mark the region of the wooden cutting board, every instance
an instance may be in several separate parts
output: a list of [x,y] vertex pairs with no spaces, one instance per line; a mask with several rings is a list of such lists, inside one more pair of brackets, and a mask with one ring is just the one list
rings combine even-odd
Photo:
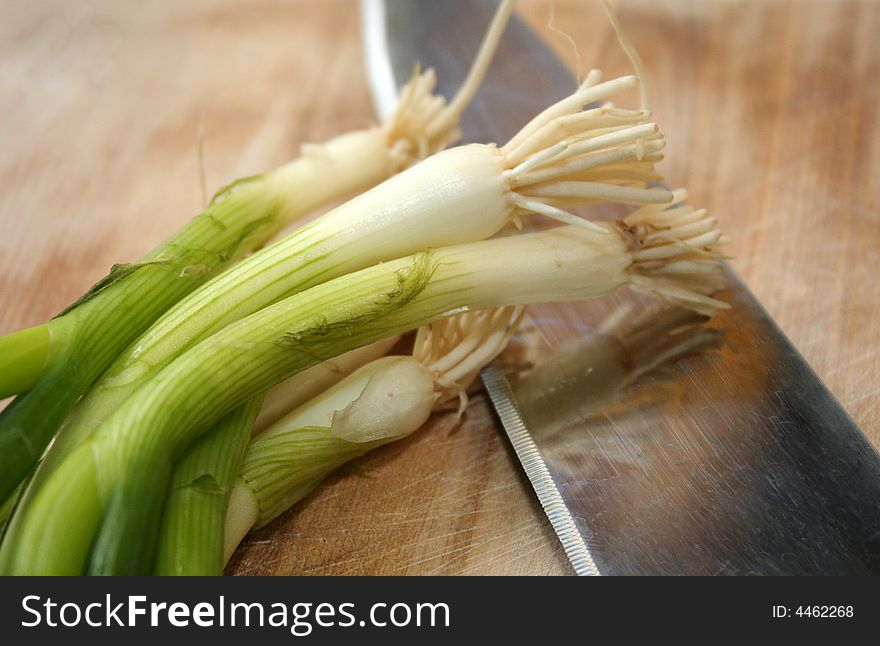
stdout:
[[[205,167],[209,192],[233,178],[271,168],[295,155],[301,142],[318,141],[374,122],[361,59],[357,5],[350,0],[142,2],[40,0],[29,2],[3,0],[0,9],[0,334],[44,321],[64,307],[116,263],[136,259],[201,209],[197,147],[200,120],[204,119]],[[880,251],[880,46],[880,4],[872,2],[723,2],[626,0],[615,3],[623,24],[647,63],[656,117],[670,140],[663,169],[671,184],[689,186],[693,203],[711,208],[733,238],[734,266],[876,446],[880,441]],[[378,451],[327,481],[316,493],[244,544],[228,569],[237,574],[555,574],[570,572],[556,541],[482,399],[477,398],[460,427],[450,433],[439,419],[408,439]],[[601,66],[608,76],[629,72],[596,1],[555,0],[555,24],[573,36],[584,68]],[[578,61],[568,41],[548,27],[551,2],[521,0],[520,12],[573,67]]]

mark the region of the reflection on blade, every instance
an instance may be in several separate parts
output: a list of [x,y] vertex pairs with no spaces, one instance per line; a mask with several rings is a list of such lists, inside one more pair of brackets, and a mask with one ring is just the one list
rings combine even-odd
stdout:
[[[576,433],[586,425],[602,424],[609,416],[624,419],[635,410],[642,411],[664,406],[669,394],[662,388],[664,377],[678,359],[721,347],[722,330],[706,327],[708,318],[683,308],[664,306],[648,308],[637,316],[626,316],[627,311],[615,312],[615,322],[604,322],[598,331],[580,336],[544,358],[512,382],[519,406],[527,415],[525,420],[534,437],[540,440],[545,451],[551,446],[564,447],[569,440],[574,448],[581,443]],[[652,387],[639,389],[648,375],[654,376]]]
[[608,574],[880,574],[880,457],[733,275],[728,273],[729,288],[720,294],[735,307],[706,323],[624,292],[597,302],[541,306],[529,310],[542,337],[541,358],[528,373],[508,365],[512,394],[559,497],[576,523],[599,573]]

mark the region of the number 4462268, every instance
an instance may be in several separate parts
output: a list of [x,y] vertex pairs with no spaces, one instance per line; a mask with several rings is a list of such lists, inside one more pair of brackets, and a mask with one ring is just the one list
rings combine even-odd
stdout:
[[794,615],[798,617],[823,618],[846,618],[853,617],[853,606],[842,606],[815,605],[811,606],[800,606],[795,610]]

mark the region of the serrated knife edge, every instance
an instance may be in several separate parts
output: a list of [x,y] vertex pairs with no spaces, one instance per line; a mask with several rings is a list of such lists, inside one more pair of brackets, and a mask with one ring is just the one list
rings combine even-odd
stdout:
[[595,576],[601,574],[596,566],[591,553],[548,468],[525,424],[515,400],[509,383],[502,369],[493,363],[481,372],[482,380],[505,432],[533,487],[535,492],[577,575],[582,576]]

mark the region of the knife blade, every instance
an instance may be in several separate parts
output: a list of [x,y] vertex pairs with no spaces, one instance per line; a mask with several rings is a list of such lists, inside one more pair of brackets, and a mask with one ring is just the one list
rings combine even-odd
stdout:
[[[530,315],[541,341],[534,366],[526,371],[499,361],[484,370],[483,381],[504,428],[577,574],[879,574],[880,566],[880,456],[739,278],[726,266],[727,287],[719,296],[733,307],[707,323],[625,290],[595,302],[530,307]],[[378,114],[386,117],[416,61],[437,71],[439,91],[449,98],[463,77],[494,9],[493,0],[422,0],[362,0],[364,45],[370,82]],[[529,28],[513,18],[480,91],[461,121],[465,141],[504,141],[537,112],[574,89],[576,79]]]

